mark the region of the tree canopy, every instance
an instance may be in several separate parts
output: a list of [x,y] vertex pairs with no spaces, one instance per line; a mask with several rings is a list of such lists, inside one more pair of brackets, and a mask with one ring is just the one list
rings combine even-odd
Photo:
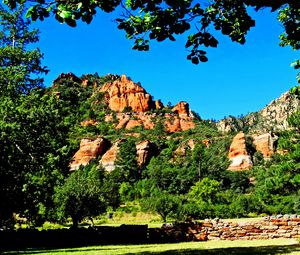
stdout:
[[255,26],[255,21],[250,14],[250,9],[260,10],[264,8],[268,8],[273,12],[278,11],[278,20],[282,23],[284,30],[280,37],[281,41],[279,45],[284,46],[290,45],[294,49],[298,50],[300,46],[299,40],[300,36],[299,20],[300,14],[300,5],[299,1],[289,0],[280,0],[276,1],[266,0],[223,0],[203,1],[181,0],[175,1],[163,0],[155,0],[151,1],[141,0],[129,0],[123,1],[119,0],[93,1],[76,0],[68,1],[57,1],[37,0],[33,1],[19,0],[4,0],[5,3],[12,8],[16,7],[17,3],[22,3],[27,2],[31,6],[28,11],[27,16],[34,20],[38,19],[43,20],[53,14],[58,21],[74,27],[78,20],[89,24],[92,20],[98,10],[109,13],[116,10],[119,16],[116,20],[118,28],[125,31],[127,38],[134,40],[133,49],[145,51],[149,49],[149,44],[150,40],[163,41],[167,39],[175,42],[177,35],[185,33],[187,36],[187,41],[185,47],[190,51],[187,58],[195,64],[207,61],[206,52],[203,48],[218,46],[215,30],[220,30],[222,34],[229,36],[232,41],[244,44],[246,40],[245,36],[251,28]]

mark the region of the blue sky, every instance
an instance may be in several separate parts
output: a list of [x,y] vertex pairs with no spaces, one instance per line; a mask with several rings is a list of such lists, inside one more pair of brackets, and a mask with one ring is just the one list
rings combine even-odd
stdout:
[[152,42],[150,52],[140,52],[131,50],[132,41],[126,39],[123,31],[118,30],[116,25],[112,20],[113,16],[99,12],[91,25],[81,24],[76,28],[71,28],[50,18],[43,22],[36,22],[34,26],[39,28],[41,32],[38,46],[44,54],[44,64],[51,70],[45,80],[47,85],[51,85],[52,81],[62,72],[72,72],[78,75],[97,72],[101,75],[109,73],[129,75],[135,82],[141,82],[142,86],[156,99],[161,99],[165,105],[170,101],[173,105],[180,101],[188,101],[191,109],[199,113],[203,119],[220,119],[225,116],[232,115],[246,114],[260,109],[296,84],[296,72],[290,67],[290,63],[299,58],[299,54],[290,48],[283,48],[278,46],[278,37],[283,29],[276,20],[276,15],[265,10],[255,15],[256,21],[256,27],[251,30],[247,37],[247,43],[242,46],[232,42],[224,36],[218,36],[219,44],[218,49],[207,49],[209,61],[195,66],[186,60],[187,52],[184,47],[186,38],[182,36],[177,37],[177,42]]

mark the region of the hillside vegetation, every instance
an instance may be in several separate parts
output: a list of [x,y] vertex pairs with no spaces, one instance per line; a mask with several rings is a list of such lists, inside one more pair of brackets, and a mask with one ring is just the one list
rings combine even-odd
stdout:
[[[164,222],[168,219],[184,220],[189,219],[245,217],[263,214],[291,214],[299,212],[299,196],[298,192],[300,179],[299,116],[298,99],[288,94],[285,101],[290,107],[272,108],[272,114],[280,109],[281,122],[276,126],[276,121],[271,122],[266,110],[239,118],[231,117],[220,122],[202,120],[198,115],[190,110],[187,103],[181,102],[174,106],[170,104],[164,107],[159,100],[155,101],[141,86],[125,76],[113,75],[100,76],[97,74],[78,77],[70,73],[60,75],[53,83],[52,87],[32,90],[8,118],[15,120],[10,125],[22,124],[25,129],[17,129],[9,136],[23,151],[7,152],[15,158],[14,165],[10,164],[6,178],[12,178],[9,184],[17,187],[14,192],[7,195],[6,202],[14,201],[1,216],[1,226],[7,226],[14,223],[11,213],[17,213],[26,219],[27,223],[33,226],[40,226],[44,221],[62,222],[70,217],[75,227],[84,217],[91,217],[114,211],[135,212],[141,211],[158,213]],[[265,149],[258,141],[267,134],[271,145]],[[281,99],[271,103],[282,105]],[[224,122],[231,127],[224,129]],[[257,117],[250,121],[253,116]]]

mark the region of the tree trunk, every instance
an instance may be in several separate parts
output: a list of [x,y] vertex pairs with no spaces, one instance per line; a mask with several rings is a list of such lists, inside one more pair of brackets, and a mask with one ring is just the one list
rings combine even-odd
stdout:
[[77,216],[75,215],[73,215],[71,216],[72,220],[73,223],[72,228],[76,228],[74,229],[78,228],[79,220]]

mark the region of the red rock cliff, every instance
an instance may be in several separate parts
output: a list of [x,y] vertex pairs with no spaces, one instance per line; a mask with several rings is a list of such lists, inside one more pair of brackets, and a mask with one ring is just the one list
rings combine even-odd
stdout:
[[270,158],[274,153],[274,142],[276,141],[277,137],[273,137],[270,133],[266,133],[264,134],[255,134],[251,137],[253,137],[253,143],[255,146],[257,151],[261,152],[262,153],[264,158]]
[[144,112],[148,111],[152,109],[154,104],[152,100],[151,95],[146,92],[145,89],[140,86],[127,78],[125,75],[122,75],[120,79],[104,84],[100,91],[105,93],[105,98],[108,105],[111,110],[118,112],[122,112],[126,107],[130,107],[133,112],[137,113]]
[[231,162],[229,168],[228,166],[228,170],[249,170],[252,166],[253,164],[251,158],[248,153],[246,147],[246,141],[245,136],[243,132],[239,132],[234,138],[230,147],[228,157],[229,158]]
[[81,139],[80,146],[79,150],[76,152],[71,163],[70,164],[70,170],[74,170],[79,169],[80,165],[84,166],[88,164],[91,160],[101,155],[105,152],[106,144],[107,146],[107,140],[104,139],[100,137],[99,137],[94,140],[92,139],[86,139],[88,138]]

